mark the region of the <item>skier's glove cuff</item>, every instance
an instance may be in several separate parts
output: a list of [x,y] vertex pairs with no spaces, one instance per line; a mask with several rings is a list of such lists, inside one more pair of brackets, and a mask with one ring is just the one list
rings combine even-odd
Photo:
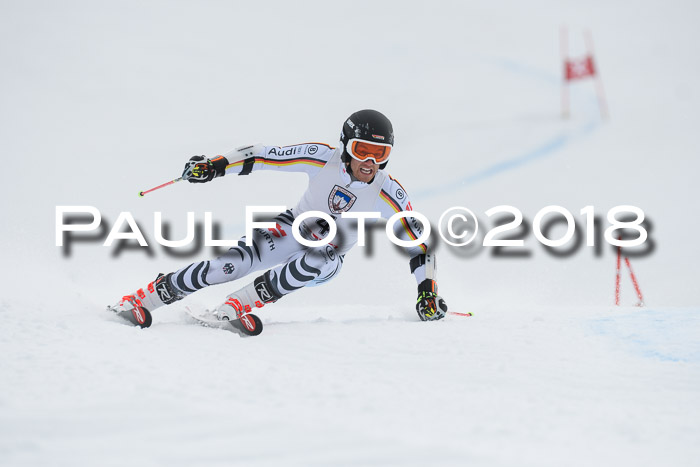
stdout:
[[183,171],[182,178],[191,183],[203,183],[211,181],[215,178],[225,175],[225,171],[228,164],[228,160],[225,157],[221,156],[211,160],[203,156],[193,156],[186,164]]
[[444,318],[448,309],[447,305],[443,298],[437,295],[437,285],[435,281],[430,279],[425,279],[418,287],[418,298],[416,306],[416,310],[419,316],[422,321],[437,320]]

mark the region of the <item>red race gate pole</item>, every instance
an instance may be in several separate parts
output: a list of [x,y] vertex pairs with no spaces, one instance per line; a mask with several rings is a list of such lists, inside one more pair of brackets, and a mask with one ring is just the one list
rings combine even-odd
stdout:
[[[594,77],[601,115],[602,119],[607,119],[609,116],[608,107],[599,70],[596,63],[594,66]],[[594,56],[592,35],[590,30],[584,30],[584,38],[588,51],[588,55],[592,61]]]
[[563,67],[563,75],[561,93],[561,106],[562,118],[567,119],[570,113],[569,94],[569,84],[567,76],[568,50],[568,30],[563,24],[560,29],[560,50]]
[[615,291],[615,305],[618,306],[620,305],[620,281],[621,259],[621,248],[619,245],[618,248],[616,266]]
[[629,270],[632,281],[639,300],[637,306],[641,307],[644,306],[644,302],[641,290],[635,275],[632,269],[631,264],[628,257],[625,257],[625,263]]

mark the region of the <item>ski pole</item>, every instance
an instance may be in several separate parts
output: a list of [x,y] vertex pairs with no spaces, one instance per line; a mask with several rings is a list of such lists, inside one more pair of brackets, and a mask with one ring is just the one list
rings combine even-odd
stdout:
[[156,187],[152,188],[148,190],[142,191],[139,192],[139,197],[144,197],[145,195],[146,194],[164,187],[173,184],[182,180],[184,178],[180,177],[179,177],[171,181],[165,183]]
[[473,316],[473,314],[471,312],[465,313],[448,311],[447,314],[461,316],[466,317]]

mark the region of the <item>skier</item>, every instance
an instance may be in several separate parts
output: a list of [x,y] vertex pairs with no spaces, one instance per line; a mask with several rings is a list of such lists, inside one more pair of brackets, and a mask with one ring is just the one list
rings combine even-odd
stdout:
[[[358,242],[357,220],[340,217],[343,212],[380,212],[385,219],[398,212],[412,210],[408,195],[401,185],[384,171],[395,142],[391,123],[380,111],[362,110],[352,114],[344,123],[339,148],[334,148],[322,143],[308,143],[283,147],[256,145],[242,147],[212,159],[196,155],[186,163],[182,178],[192,183],[204,183],[227,174],[247,175],[256,170],[277,170],[291,172],[306,172],[309,176],[309,186],[296,207],[281,213],[275,218],[276,228],[253,230],[252,246],[247,246],[245,237],[223,255],[213,260],[197,262],[169,274],[161,274],[145,287],[123,297],[111,310],[134,315],[139,325],[150,325],[150,312],[162,306],[170,304],[207,286],[235,280],[255,271],[268,269],[247,285],[229,296],[215,311],[218,320],[235,320],[300,288],[314,286],[327,282],[339,273],[346,253]],[[407,248],[410,258],[410,269],[418,284],[417,313],[422,321],[442,319],[447,311],[446,303],[437,293],[435,256],[429,253],[427,244]],[[297,242],[291,232],[292,222],[302,213],[314,210],[329,214],[336,222],[337,234],[331,243],[320,247],[309,247]],[[330,227],[326,220],[309,217],[300,224],[300,236],[311,241],[322,239],[329,233]],[[406,240],[416,240],[422,233],[421,225],[409,216],[396,223],[396,236]]]

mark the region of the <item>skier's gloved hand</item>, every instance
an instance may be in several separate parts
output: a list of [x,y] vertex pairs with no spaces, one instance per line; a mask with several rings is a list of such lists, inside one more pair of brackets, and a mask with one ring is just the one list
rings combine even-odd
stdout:
[[447,305],[443,298],[437,295],[437,284],[432,279],[425,279],[418,287],[418,298],[416,306],[417,313],[422,321],[437,320],[444,318],[448,309]]
[[193,156],[185,165],[182,175],[182,179],[192,183],[203,183],[208,182],[215,178],[225,175],[225,170],[228,164],[228,160],[222,156],[210,160],[204,156]]

